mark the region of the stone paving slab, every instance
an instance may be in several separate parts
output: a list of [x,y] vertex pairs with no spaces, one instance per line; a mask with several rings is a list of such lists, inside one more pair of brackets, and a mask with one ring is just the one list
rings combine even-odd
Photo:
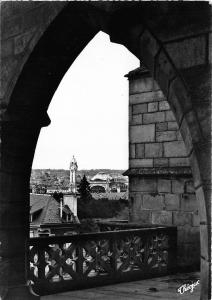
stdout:
[[176,290],[182,285],[188,283],[193,283],[200,279],[200,272],[193,272],[191,273],[181,273],[173,275],[156,278],[124,283],[117,284],[111,285],[88,289],[74,291],[46,296],[41,297],[41,300],[66,300],[70,299],[83,300],[132,300],[149,300],[153,299],[164,300],[173,300],[177,299],[186,300],[200,300],[200,283],[195,287],[193,292],[187,291],[181,294]]

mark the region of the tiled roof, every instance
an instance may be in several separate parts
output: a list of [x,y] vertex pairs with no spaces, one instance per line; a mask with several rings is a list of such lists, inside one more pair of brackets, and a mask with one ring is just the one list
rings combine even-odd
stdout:
[[48,202],[48,204],[46,208],[44,217],[42,221],[42,223],[62,223],[62,221],[60,217],[60,211],[59,204],[52,196],[51,198]]
[[30,194],[30,213],[33,213],[39,210],[44,208],[47,204],[48,201],[51,196],[50,195],[42,194],[32,194],[34,193]]
[[[41,194],[30,194],[30,214],[40,211],[38,214],[36,219],[32,221],[31,225],[36,225],[52,223],[58,223],[56,224],[62,223],[62,221],[60,217],[60,205],[51,195]],[[66,213],[70,212],[71,214],[71,210],[68,208],[70,207],[65,207],[64,210]]]

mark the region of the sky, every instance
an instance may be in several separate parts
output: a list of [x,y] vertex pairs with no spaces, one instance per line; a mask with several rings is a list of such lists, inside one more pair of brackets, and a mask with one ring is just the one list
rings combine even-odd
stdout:
[[122,45],[111,43],[107,34],[100,32],[93,38],[76,59],[64,76],[53,97],[50,105],[48,111],[49,116],[51,120],[51,124],[47,127],[42,128],[36,148],[32,169],[42,168],[59,169],[68,169],[72,155],[76,157],[79,169],[94,169],[99,168],[124,169],[128,169],[128,89],[128,79],[123,76],[139,66],[139,60]]

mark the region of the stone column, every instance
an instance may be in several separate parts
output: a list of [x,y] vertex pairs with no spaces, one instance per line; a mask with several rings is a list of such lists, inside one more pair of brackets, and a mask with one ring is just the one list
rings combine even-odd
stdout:
[[17,120],[9,118],[1,123],[1,143],[0,188],[0,265],[0,290],[2,299],[14,300],[39,299],[39,297],[35,297],[30,291],[28,283],[27,271],[29,267],[28,253],[29,251],[29,183],[31,171],[31,167],[35,149],[41,126],[33,124],[33,120]]
[[[201,299],[209,299],[211,296],[211,65],[208,60],[207,63],[201,66],[197,66],[187,69],[182,72],[191,93],[192,110],[184,114],[181,124],[181,131],[188,149],[190,147],[190,159],[194,181],[194,185],[199,206],[200,216],[200,227],[201,249]],[[186,128],[186,123],[190,130],[190,135]],[[197,122],[194,122],[195,118],[196,117]]]
[[173,113],[164,95],[148,71],[143,67],[130,72],[127,76],[129,79],[129,169],[126,173],[129,177],[129,196],[131,202],[130,221],[152,224],[177,226],[178,232],[178,255],[177,259],[178,267],[198,269],[200,260],[199,216],[198,209],[198,204],[196,199],[189,159],[188,154],[177,123]]

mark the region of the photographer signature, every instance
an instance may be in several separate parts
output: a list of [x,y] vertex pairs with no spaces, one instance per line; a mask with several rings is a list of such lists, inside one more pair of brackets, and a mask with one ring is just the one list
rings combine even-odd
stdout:
[[181,294],[183,294],[188,291],[190,291],[190,293],[192,293],[194,289],[200,282],[200,280],[197,280],[197,281],[191,284],[183,284],[183,285],[179,287],[177,291]]

